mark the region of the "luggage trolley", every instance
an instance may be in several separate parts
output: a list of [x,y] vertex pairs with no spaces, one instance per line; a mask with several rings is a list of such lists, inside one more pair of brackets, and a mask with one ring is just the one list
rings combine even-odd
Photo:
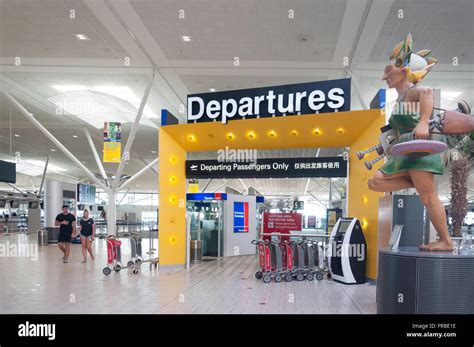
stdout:
[[117,237],[113,235],[108,235],[107,238],[107,266],[103,268],[103,274],[108,275],[112,272],[112,268],[116,273],[127,267],[123,267],[121,261],[121,247],[120,249],[122,243]]
[[296,278],[296,280],[301,281],[305,279],[305,253],[304,245],[300,239],[296,241],[291,241],[292,252],[293,258],[293,267],[291,273],[292,276]]
[[315,278],[320,282],[324,277],[324,272],[320,269],[319,264],[319,247],[317,242],[307,240],[303,242],[305,251],[305,260],[304,271],[306,275],[307,280],[311,281]]
[[264,283],[268,283],[272,281],[272,277],[275,282],[281,282],[283,279],[288,280],[287,273],[286,269],[283,269],[282,258],[282,250],[280,246],[280,242],[274,241],[254,240],[250,243],[257,245],[258,249],[259,259],[261,269],[254,274],[257,279],[262,279]]
[[286,241],[281,241],[279,245],[280,245],[282,256],[282,267],[284,271],[283,277],[286,282],[291,282],[293,278],[292,272],[293,270],[293,251],[292,246],[290,241],[284,240]]
[[152,258],[152,231],[150,228],[150,246],[149,252],[150,256],[148,260],[144,260],[142,254],[142,239],[141,232],[133,232],[128,236],[130,236],[131,256],[131,260],[128,261],[127,264],[128,267],[133,269],[133,272],[138,271],[143,263],[150,263],[150,269],[153,264],[156,270],[158,263],[158,258]]
[[135,232],[131,232],[129,236],[130,245],[131,249],[131,258],[132,259],[127,262],[127,266],[131,267],[135,264],[139,264],[143,261],[142,252],[142,247],[141,245],[142,239],[140,234]]

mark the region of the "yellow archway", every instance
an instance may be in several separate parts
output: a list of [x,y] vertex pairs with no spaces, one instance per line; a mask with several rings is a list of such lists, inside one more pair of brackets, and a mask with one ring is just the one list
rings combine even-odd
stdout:
[[[367,181],[371,173],[367,171],[363,163],[356,158],[355,152],[374,145],[380,133],[380,128],[385,125],[385,114],[378,110],[368,110],[254,119],[230,121],[227,125],[217,122],[172,125],[160,127],[159,134],[159,252],[160,265],[180,265],[185,263],[186,215],[186,189],[185,164],[187,152],[208,151],[222,149],[226,147],[237,149],[275,149],[337,147],[350,147],[348,187],[348,215],[361,220],[368,246],[367,265],[367,278],[376,279],[377,245],[377,231],[378,199],[382,194],[368,190]],[[378,169],[379,162],[373,170]]]

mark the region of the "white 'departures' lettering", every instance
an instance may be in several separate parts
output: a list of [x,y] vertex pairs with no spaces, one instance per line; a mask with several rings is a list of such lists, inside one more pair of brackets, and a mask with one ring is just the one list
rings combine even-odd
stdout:
[[326,93],[321,90],[314,90],[310,92],[305,91],[292,93],[276,93],[270,89],[266,94],[250,97],[215,99],[205,101],[203,97],[199,96],[192,96],[188,97],[188,121],[198,121],[205,115],[210,120],[219,120],[225,124],[230,119],[237,117],[243,118],[264,115],[287,114],[294,114],[308,109],[314,112],[318,112],[325,107],[335,111],[342,108],[346,101],[344,90],[340,88],[336,87],[331,89]]

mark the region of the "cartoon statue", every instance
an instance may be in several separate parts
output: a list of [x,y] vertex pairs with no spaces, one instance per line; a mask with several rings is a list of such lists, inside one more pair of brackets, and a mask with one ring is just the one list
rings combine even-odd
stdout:
[[395,88],[398,94],[397,102],[389,120],[389,125],[382,128],[381,143],[366,151],[358,152],[359,160],[368,152],[375,150],[381,156],[370,162],[366,163],[367,168],[371,170],[372,165],[386,156],[388,160],[374,175],[368,182],[369,189],[380,192],[390,192],[410,188],[415,188],[428,212],[431,221],[438,233],[440,240],[418,247],[422,250],[437,251],[450,251],[454,249],[452,240],[449,235],[444,207],[437,194],[434,179],[435,174],[443,174],[444,168],[440,153],[447,148],[443,142],[431,140],[431,134],[457,135],[471,133],[472,138],[474,130],[474,117],[469,116],[471,107],[465,102],[459,102],[457,111],[436,110],[433,106],[433,92],[431,88],[418,86],[419,84],[437,62],[431,55],[430,50],[423,50],[413,54],[413,41],[410,33],[406,40],[397,44],[390,56],[391,63],[385,67],[383,78],[389,88]]

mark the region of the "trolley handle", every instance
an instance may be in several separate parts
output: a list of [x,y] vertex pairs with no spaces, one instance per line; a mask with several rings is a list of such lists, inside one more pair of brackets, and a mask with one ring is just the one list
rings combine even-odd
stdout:
[[253,240],[252,239],[251,244],[255,245],[262,244],[262,243],[265,244],[269,244],[269,242],[265,240]]

